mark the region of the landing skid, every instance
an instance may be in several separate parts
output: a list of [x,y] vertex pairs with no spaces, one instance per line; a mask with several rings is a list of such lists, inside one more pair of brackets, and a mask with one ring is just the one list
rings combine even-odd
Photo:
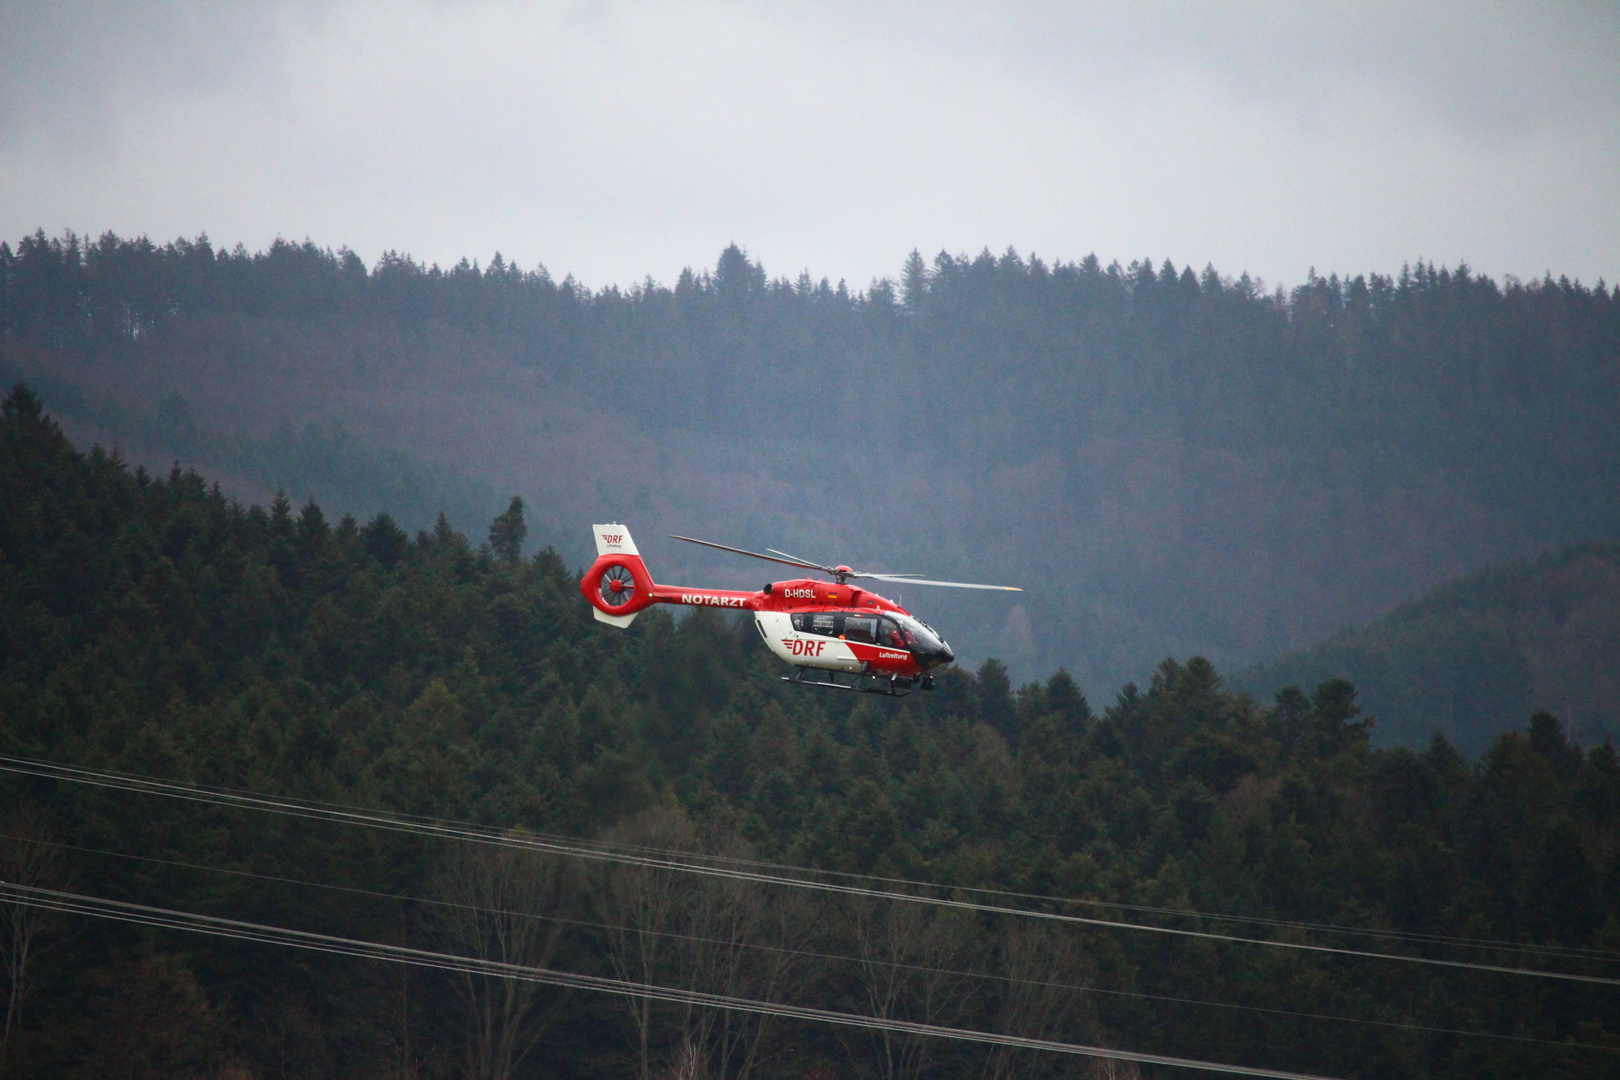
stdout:
[[[798,667],[794,677],[783,676],[781,680],[799,685],[820,687],[875,694],[897,698],[907,696],[917,687],[926,690],[933,690],[933,679],[931,675],[924,675],[919,679],[902,676],[885,676],[866,673],[843,673],[822,669]],[[847,682],[839,680],[840,673],[849,676],[851,681]]]

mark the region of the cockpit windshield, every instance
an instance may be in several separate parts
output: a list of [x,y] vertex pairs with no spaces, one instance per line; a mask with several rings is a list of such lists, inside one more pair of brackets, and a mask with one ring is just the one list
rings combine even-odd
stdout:
[[931,655],[945,651],[946,647],[940,636],[924,623],[912,616],[890,612],[886,617],[893,620],[905,647],[917,653]]

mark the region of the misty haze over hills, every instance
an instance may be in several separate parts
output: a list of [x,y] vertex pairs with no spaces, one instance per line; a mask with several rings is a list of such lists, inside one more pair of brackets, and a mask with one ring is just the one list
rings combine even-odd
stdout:
[[1316,277],[1287,292],[1165,261],[1054,263],[1015,254],[918,258],[862,292],[809,276],[774,278],[733,245],[710,271],[597,292],[504,262],[431,269],[392,253],[370,269],[350,253],[282,242],[261,253],[214,251],[206,241],[53,240],[39,233],[3,250],[4,376],[29,378],[81,442],[100,440],[161,467],[176,456],[253,498],[277,488],[364,516],[386,507],[415,529],[441,509],[476,536],[511,492],[528,500],[540,539],[581,564],[591,521],[627,522],[660,580],[755,589],[771,572],[664,539],[674,532],[881,570],[1024,586],[1016,601],[917,589],[901,600],[946,631],[968,663],[999,655],[1021,681],[1066,665],[1092,694],[1107,694],[1167,656],[1208,655],[1225,670],[1303,647],[1483,565],[1620,531],[1620,291],[1557,280],[1501,281],[1422,263],[1393,275]]
[[1356,686],[1361,705],[1376,721],[1376,742],[1421,747],[1438,733],[1468,757],[1483,752],[1493,737],[1541,709],[1558,715],[1580,741],[1597,745],[1620,734],[1620,544],[1587,543],[1531,559],[1493,565],[1403,605],[1368,626],[1336,634],[1326,640],[1233,675],[1229,683],[1267,701],[1284,686],[1315,686],[1329,678],[1346,678]]

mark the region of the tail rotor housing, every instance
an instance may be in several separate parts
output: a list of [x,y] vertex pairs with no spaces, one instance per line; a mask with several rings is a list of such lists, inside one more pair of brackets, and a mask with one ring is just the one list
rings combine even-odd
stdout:
[[626,527],[616,523],[594,525],[598,557],[580,581],[581,592],[592,605],[595,619],[622,628],[630,625],[638,614],[653,602],[653,581]]

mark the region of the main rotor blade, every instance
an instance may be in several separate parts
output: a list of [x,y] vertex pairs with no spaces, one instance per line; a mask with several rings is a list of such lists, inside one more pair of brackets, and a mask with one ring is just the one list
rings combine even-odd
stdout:
[[820,565],[797,560],[793,561],[788,560],[689,537],[670,534],[671,538],[677,539],[759,559],[809,569],[828,570]]
[[860,573],[853,576],[906,584],[963,588],[998,591],[1024,591],[1018,587],[929,580],[906,576],[887,574],[878,574]]
[[[807,561],[773,549],[768,549],[773,555],[768,555],[685,536],[670,534],[671,538],[763,560],[806,569],[812,569],[835,574],[835,568]],[[998,591],[1024,591],[1017,587],[927,580],[908,574],[855,573],[849,576],[907,584],[965,588]]]
[[800,565],[813,566],[826,572],[831,573],[837,572],[834,567],[814,563],[808,560],[804,560],[785,552],[768,548],[767,551],[793,561]]

